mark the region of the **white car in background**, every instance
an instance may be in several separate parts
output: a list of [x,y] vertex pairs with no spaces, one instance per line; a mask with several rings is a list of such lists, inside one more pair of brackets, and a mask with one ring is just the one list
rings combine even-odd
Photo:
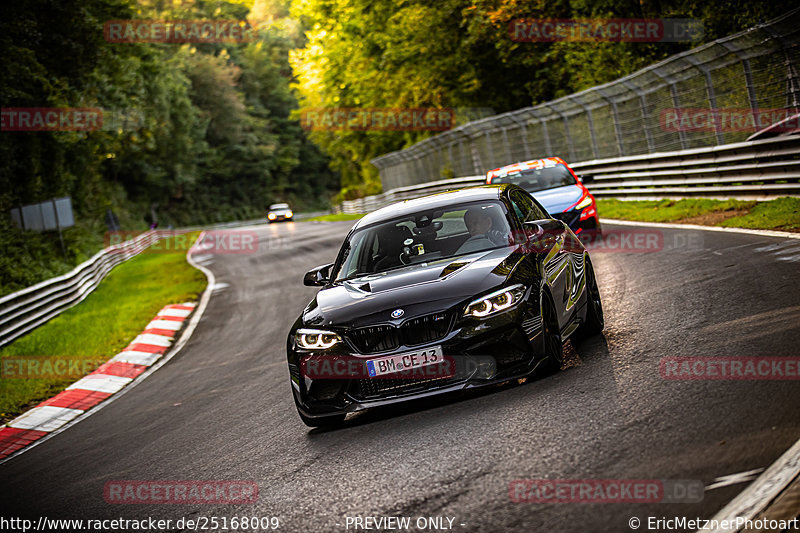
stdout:
[[267,217],[268,221],[271,223],[279,221],[287,221],[292,219],[293,215],[292,211],[287,203],[279,203],[270,205]]

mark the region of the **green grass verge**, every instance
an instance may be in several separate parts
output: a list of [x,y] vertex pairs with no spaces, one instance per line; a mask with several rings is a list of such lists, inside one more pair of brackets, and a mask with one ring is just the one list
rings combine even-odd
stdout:
[[769,229],[800,230],[800,198],[786,197],[767,202],[760,202],[751,209],[747,215],[728,218],[717,225],[721,226],[734,227]]
[[[613,199],[597,199],[598,211],[603,218],[607,218],[651,222],[679,222],[710,223],[710,225],[762,229],[800,230],[800,198],[785,197],[774,200],[762,202],[751,201],[695,199],[648,201],[625,201]],[[703,220],[704,215],[708,215],[708,222]]]
[[364,214],[332,214],[328,215],[324,215],[306,219],[306,221],[324,221],[328,222],[343,221],[357,220],[366,215]]
[[[27,356],[76,360],[91,366],[88,371],[97,366],[97,361],[109,359],[127,345],[147,324],[164,305],[197,300],[207,284],[205,276],[186,262],[186,249],[164,252],[168,248],[163,241],[158,253],[144,253],[116,267],[84,301],[4,348],[0,352],[0,365],[5,359]],[[76,378],[21,379],[1,377],[0,382],[0,418],[4,421],[10,420],[30,406],[50,397],[70,385]],[[198,234],[194,232],[184,242],[193,242]]]

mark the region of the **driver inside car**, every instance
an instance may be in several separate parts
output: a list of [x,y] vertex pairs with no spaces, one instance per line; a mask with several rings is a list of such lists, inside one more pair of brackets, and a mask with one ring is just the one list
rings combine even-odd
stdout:
[[487,211],[494,206],[478,206],[467,209],[464,215],[464,221],[470,236],[457,250],[458,255],[496,247],[503,242],[503,232],[493,229],[494,225],[493,216]]

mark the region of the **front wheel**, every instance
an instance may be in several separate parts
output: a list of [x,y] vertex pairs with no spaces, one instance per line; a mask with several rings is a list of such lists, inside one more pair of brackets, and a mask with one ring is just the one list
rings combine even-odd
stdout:
[[604,327],[604,319],[601,299],[594,271],[591,262],[587,257],[585,264],[586,288],[587,297],[586,308],[586,317],[584,323],[578,328],[577,335],[578,338],[586,338],[601,333]]

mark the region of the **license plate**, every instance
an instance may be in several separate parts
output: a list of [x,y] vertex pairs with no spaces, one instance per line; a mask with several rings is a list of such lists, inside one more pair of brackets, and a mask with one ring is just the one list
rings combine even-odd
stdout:
[[444,359],[441,345],[429,348],[370,360],[366,361],[369,377],[374,377],[387,374],[391,374],[442,363]]

